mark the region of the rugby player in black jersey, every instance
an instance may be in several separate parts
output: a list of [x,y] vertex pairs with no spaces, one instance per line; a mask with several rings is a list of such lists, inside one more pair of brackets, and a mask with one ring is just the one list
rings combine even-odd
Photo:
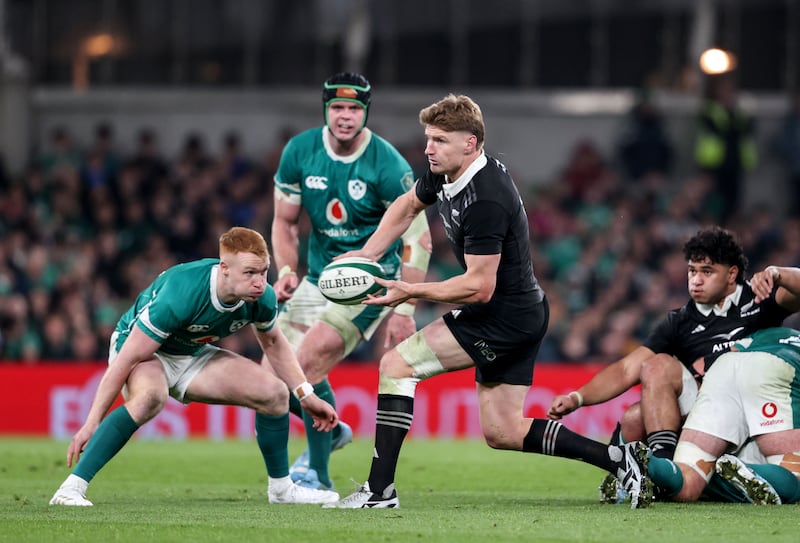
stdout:
[[[786,317],[800,308],[800,269],[771,266],[753,276],[749,282],[744,279],[748,261],[742,248],[731,232],[718,227],[712,227],[698,232],[685,243],[683,250],[687,262],[689,301],[679,309],[671,310],[655,327],[644,343],[629,354],[604,368],[577,391],[555,397],[547,414],[555,421],[584,405],[599,404],[615,397],[637,384],[641,384],[641,400],[626,411],[612,438],[613,444],[644,438],[655,456],[672,459],[682,423],[695,401],[702,376],[719,355],[727,351],[735,341],[763,328],[780,326]],[[608,477],[600,487],[601,501],[613,502],[621,499],[614,477]]]
[[482,432],[490,447],[578,459],[613,472],[630,494],[632,508],[649,506],[653,484],[646,477],[646,448],[641,442],[609,446],[578,435],[554,420],[525,418],[523,411],[525,399],[532,384],[534,362],[549,321],[548,302],[533,273],[527,216],[517,188],[503,164],[483,152],[485,126],[479,106],[467,96],[450,95],[420,111],[420,122],[424,127],[429,171],[416,182],[414,189],[397,198],[386,212],[377,230],[360,251],[345,254],[377,259],[426,207],[436,204],[453,251],[464,272],[442,281],[414,283],[378,280],[387,289],[384,295],[373,297],[363,303],[394,306],[415,298],[457,304],[456,308],[432,322],[381,357],[374,455],[368,480],[357,492],[330,506],[345,508],[399,507],[394,481],[399,452],[413,418],[415,388],[419,381],[446,372],[474,367]]

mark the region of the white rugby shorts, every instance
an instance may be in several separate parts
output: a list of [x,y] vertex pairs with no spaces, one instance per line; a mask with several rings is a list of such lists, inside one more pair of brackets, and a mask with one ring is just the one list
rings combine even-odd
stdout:
[[720,356],[705,376],[696,401],[683,427],[706,433],[732,443],[737,448],[741,446],[751,437],[799,428],[800,420],[795,420],[791,393],[796,368],[774,355],[760,352],[729,352]]

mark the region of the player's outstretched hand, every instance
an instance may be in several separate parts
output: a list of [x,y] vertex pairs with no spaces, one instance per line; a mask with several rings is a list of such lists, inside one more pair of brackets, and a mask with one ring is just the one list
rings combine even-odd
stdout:
[[96,428],[91,428],[84,425],[74,435],[68,447],[67,456],[67,467],[72,467],[73,463],[77,464],[81,454],[88,443]]
[[406,301],[412,297],[409,292],[410,284],[406,282],[397,280],[388,280],[375,277],[375,282],[382,286],[386,289],[384,293],[380,295],[370,295],[362,303],[368,305],[380,305],[394,307]]
[[276,294],[277,300],[280,304],[291,298],[299,283],[299,277],[294,273],[290,273],[285,275],[273,283],[273,288]]
[[574,411],[579,407],[577,399],[572,395],[559,395],[554,398],[548,411],[548,418],[555,420],[559,420],[564,416]]
[[304,410],[311,415],[314,422],[313,427],[319,431],[329,431],[338,424],[338,415],[333,407],[328,403],[317,396],[312,394],[305,398],[301,404]]

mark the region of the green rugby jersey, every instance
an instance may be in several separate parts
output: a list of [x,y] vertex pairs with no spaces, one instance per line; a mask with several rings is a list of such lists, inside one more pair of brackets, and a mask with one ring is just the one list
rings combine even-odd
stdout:
[[[347,251],[361,249],[378,225],[387,207],[399,196],[413,186],[413,173],[409,164],[395,148],[385,140],[365,128],[365,137],[360,148],[351,156],[343,157],[335,154],[328,143],[325,126],[304,131],[292,138],[285,147],[274,179],[276,188],[285,194],[291,203],[303,206],[312,224],[307,255],[308,279],[315,285],[323,267],[335,257]],[[399,277],[403,244],[398,240],[386,253],[380,262],[389,277]]]
[[277,315],[277,300],[274,290],[268,285],[263,295],[255,302],[240,301],[232,306],[226,305],[217,298],[216,288],[219,259],[203,259],[174,266],[161,273],[148,287],[141,292],[133,304],[117,323],[116,331],[119,335],[116,346],[119,350],[135,324],[154,340],[162,344],[158,351],[174,355],[193,355],[205,344],[212,343],[237,331],[252,322],[259,331],[268,331],[274,326]]
[[776,327],[761,330],[756,332],[747,338],[743,338],[735,343],[736,348],[741,352],[752,352],[752,351],[769,353],[779,357],[800,371],[800,331],[791,328],[783,327]]

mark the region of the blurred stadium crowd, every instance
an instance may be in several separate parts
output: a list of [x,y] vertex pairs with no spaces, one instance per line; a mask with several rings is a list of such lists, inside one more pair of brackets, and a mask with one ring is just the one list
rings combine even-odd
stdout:
[[[280,155],[280,145],[259,157],[245,156],[239,136],[230,132],[214,153],[202,134],[188,134],[178,156],[162,156],[156,131],[142,129],[135,152],[124,156],[115,149],[113,125],[97,125],[92,143],[80,149],[67,127],[57,128],[34,156],[24,178],[12,179],[0,172],[0,361],[17,362],[103,360],[115,322],[136,295],[161,271],[178,262],[216,255],[218,235],[232,225],[249,226],[269,236],[273,205],[272,177]],[[765,207],[722,215],[720,194],[711,177],[698,172],[683,179],[673,173],[674,147],[662,127],[658,112],[644,101],[632,111],[613,156],[604,156],[592,140],[578,141],[563,158],[563,170],[547,184],[527,184],[520,172],[513,172],[523,193],[530,221],[535,273],[545,288],[551,304],[551,330],[540,354],[540,361],[613,361],[636,347],[662,313],[687,301],[685,264],[681,249],[684,240],[704,225],[720,223],[738,233],[750,260],[749,275],[769,264],[800,265],[800,217],[782,217]],[[429,277],[445,277],[458,271],[437,216],[431,215],[435,243]],[[354,360],[375,360],[383,348],[379,336],[353,353]],[[225,346],[259,356],[247,333],[228,337]],[[418,145],[397,145],[416,169],[425,168],[425,158]],[[416,316],[420,326],[441,315],[445,308],[422,302]],[[280,128],[282,143],[293,133],[290,128]]]

